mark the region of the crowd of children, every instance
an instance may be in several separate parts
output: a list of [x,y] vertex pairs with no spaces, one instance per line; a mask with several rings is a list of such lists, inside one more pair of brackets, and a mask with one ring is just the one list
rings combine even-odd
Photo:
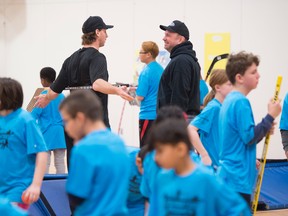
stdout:
[[[15,210],[15,215],[25,215],[26,213],[16,208],[26,209],[39,198],[42,180],[47,166],[47,151],[53,150],[57,158],[61,157],[61,165],[57,170],[63,171],[63,150],[66,145],[53,146],[55,131],[59,132],[57,143],[64,143],[64,125],[66,131],[75,141],[71,154],[69,174],[66,187],[72,215],[129,215],[134,216],[153,215],[157,216],[166,215],[250,215],[250,201],[256,174],[256,145],[266,134],[274,131],[274,120],[281,112],[280,101],[269,100],[267,114],[260,123],[255,125],[252,109],[247,96],[258,84],[260,76],[258,70],[259,58],[252,53],[240,52],[229,56],[225,70],[213,70],[209,83],[211,90],[205,99],[201,113],[188,123],[184,112],[178,106],[164,106],[158,111],[157,116],[151,127],[146,144],[141,148],[128,153],[123,140],[104,125],[102,103],[91,91],[81,90],[73,92],[65,98],[61,94],[45,108],[34,109],[31,114],[22,109],[23,95],[21,84],[12,78],[0,78],[0,197],[0,214],[4,206]],[[287,114],[288,95],[286,95],[280,126],[284,150],[288,155]],[[44,87],[49,87],[55,78],[54,72],[46,67],[41,74],[41,82]],[[57,156],[59,148],[62,156]]]

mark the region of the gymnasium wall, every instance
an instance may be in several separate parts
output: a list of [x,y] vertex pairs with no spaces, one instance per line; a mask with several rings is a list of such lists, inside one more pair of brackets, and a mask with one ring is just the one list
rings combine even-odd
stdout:
[[[81,31],[82,23],[91,15],[100,15],[107,24],[114,24],[114,28],[107,31],[109,36],[104,47],[100,51],[106,55],[110,77],[110,82],[121,82],[130,83],[134,81],[136,54],[143,40],[152,40],[158,43],[159,47],[163,50],[163,31],[159,29],[159,24],[169,25],[173,19],[178,19],[184,21],[190,30],[191,40],[196,50],[200,63],[204,66],[204,39],[205,33],[216,33],[229,32],[231,37],[231,51],[236,52],[243,50],[250,51],[262,57],[259,69],[261,76],[259,87],[249,95],[255,116],[255,121],[259,122],[267,112],[267,102],[273,95],[277,74],[283,74],[283,82],[280,97],[284,98],[287,88],[288,65],[286,62],[288,42],[288,31],[286,26],[288,18],[288,1],[284,0],[217,0],[159,0],[155,1],[149,0],[62,0],[0,0],[0,75],[12,77],[20,81],[23,85],[25,97],[24,106],[25,108],[36,88],[40,87],[39,72],[42,67],[50,66],[59,71],[63,62],[72,52],[81,47]],[[139,108],[126,104],[122,124],[122,135],[128,145],[138,146],[138,116]],[[113,130],[117,133],[123,104],[123,100],[115,96],[109,96],[109,104],[110,120]],[[271,139],[268,158],[284,158],[278,124],[277,129]],[[262,151],[262,142],[258,147],[258,157]]]

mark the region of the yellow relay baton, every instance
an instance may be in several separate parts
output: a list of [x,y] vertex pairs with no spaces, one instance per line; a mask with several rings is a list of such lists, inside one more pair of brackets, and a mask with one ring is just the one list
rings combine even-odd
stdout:
[[[270,133],[268,133],[265,138],[264,147],[263,146],[262,156],[260,161],[260,165],[259,172],[258,172],[256,185],[254,190],[252,206],[253,215],[255,215],[256,214],[259,197],[262,183],[264,172],[265,167],[266,163],[266,158],[268,150],[268,148],[270,140]],[[282,76],[278,76],[276,84],[275,92],[273,100],[275,101],[273,102],[277,101],[279,94],[282,81]]]

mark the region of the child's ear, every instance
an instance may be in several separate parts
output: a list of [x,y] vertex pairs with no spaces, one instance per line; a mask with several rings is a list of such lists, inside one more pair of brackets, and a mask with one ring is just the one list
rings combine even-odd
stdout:
[[243,81],[243,76],[242,75],[238,73],[237,75],[236,73],[235,80],[237,83],[242,83]]
[[184,142],[179,142],[177,146],[177,149],[179,156],[183,157],[186,156],[188,151],[187,146]]
[[142,167],[142,162],[141,158],[137,156],[136,159],[136,164],[138,167]]
[[140,157],[139,158],[137,154],[136,161],[135,162],[137,167],[140,174],[142,175],[143,173],[142,159]]
[[81,121],[85,121],[86,117],[85,117],[84,113],[80,112],[77,112],[75,118],[76,118]]

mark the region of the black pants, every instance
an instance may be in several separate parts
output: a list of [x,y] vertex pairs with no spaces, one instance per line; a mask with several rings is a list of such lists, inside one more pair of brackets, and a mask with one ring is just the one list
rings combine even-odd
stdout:
[[139,138],[140,148],[141,148],[147,143],[147,139],[149,132],[150,129],[154,120],[141,120],[140,118],[139,123]]
[[244,199],[249,207],[250,209],[251,207],[251,194],[247,194],[241,193],[239,191],[240,196]]
[[69,174],[69,169],[70,157],[70,153],[72,149],[73,145],[73,141],[74,142],[72,138],[66,133],[66,132],[65,130],[65,134],[66,148],[67,152],[66,154],[67,166],[67,170]]

